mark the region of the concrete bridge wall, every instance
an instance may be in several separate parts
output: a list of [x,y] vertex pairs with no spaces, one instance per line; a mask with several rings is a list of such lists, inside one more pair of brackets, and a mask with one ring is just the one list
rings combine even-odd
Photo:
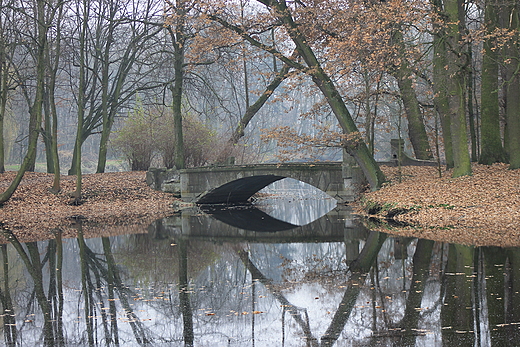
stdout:
[[[156,189],[173,193],[188,202],[209,203],[221,203],[245,201],[259,190],[273,182],[285,178],[292,178],[309,184],[325,192],[341,202],[352,201],[358,196],[365,182],[361,171],[357,166],[349,165],[344,162],[326,163],[295,163],[217,166],[202,167],[180,170],[150,169],[147,176],[147,183]],[[232,201],[228,201],[230,197]]]

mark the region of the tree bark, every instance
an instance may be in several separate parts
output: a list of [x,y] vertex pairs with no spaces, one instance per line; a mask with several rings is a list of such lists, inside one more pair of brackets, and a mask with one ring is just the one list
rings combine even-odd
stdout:
[[83,0],[83,13],[81,23],[81,31],[79,41],[79,80],[78,99],[77,122],[77,128],[74,154],[73,158],[76,170],[76,188],[73,194],[75,204],[79,204],[82,197],[82,170],[81,165],[83,136],[83,125],[85,116],[86,98],[85,92],[86,86],[86,49],[87,42],[86,38],[88,26],[88,20],[90,12],[89,1],[87,0]]
[[[482,58],[481,89],[481,152],[479,160],[480,164],[490,165],[496,162],[507,162],[506,154],[501,139],[499,113],[498,79],[499,73],[497,47],[493,47],[496,40],[489,38],[484,41],[484,53]],[[485,19],[486,31],[489,35],[495,30],[498,19],[496,11],[496,0],[486,0],[485,9]]]
[[[0,15],[0,173],[5,173],[5,158],[4,135],[4,123],[6,108],[8,93],[8,87],[7,83],[8,79],[8,69],[6,53],[6,44],[4,36],[3,23],[3,19]],[[4,7],[3,6],[3,0],[0,0],[0,8]]]
[[185,19],[187,8],[186,0],[177,0],[172,8],[174,19],[174,25],[168,27],[174,50],[173,57],[174,81],[170,88],[172,93],[172,110],[174,121],[174,136],[173,140],[175,144],[174,164],[177,169],[181,169],[185,168],[185,156],[182,123],[182,99],[185,68],[184,64],[185,60],[185,46],[186,42],[185,23]]
[[403,35],[399,29],[392,34],[401,55],[401,64],[398,66],[393,74],[397,80],[408,121],[408,134],[417,159],[429,160],[433,159],[433,156],[420,107],[416,93],[413,87],[412,78],[413,74],[409,66],[404,48]]
[[466,117],[466,71],[468,64],[466,51],[462,38],[462,34],[465,29],[465,14],[462,0],[444,0],[444,7],[446,18],[446,41],[449,48],[446,52],[447,62],[447,78],[445,81],[447,89],[452,149],[454,168],[452,176],[457,177],[467,175],[471,175],[472,172],[468,144]]
[[[436,25],[433,40],[433,56],[432,60],[433,66],[433,78],[434,102],[435,108],[439,117],[441,126],[446,164],[446,168],[450,169],[454,167],[453,153],[450,126],[448,93],[446,83],[448,78],[446,69],[447,63],[447,49],[445,39],[445,30],[441,25]],[[432,0],[435,9],[442,19],[443,16],[443,10],[442,0]]]
[[520,77],[520,36],[519,32],[520,28],[519,9],[520,6],[517,1],[511,0],[506,5],[501,7],[502,12],[501,15],[506,28],[515,33],[512,39],[506,45],[504,49],[506,95],[506,113],[507,149],[509,157],[510,169],[516,169],[520,168]]

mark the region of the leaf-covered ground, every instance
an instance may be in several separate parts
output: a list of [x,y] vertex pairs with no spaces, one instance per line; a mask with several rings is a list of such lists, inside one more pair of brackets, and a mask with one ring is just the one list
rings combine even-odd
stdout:
[[[70,195],[75,189],[75,176],[61,176],[61,183],[62,191],[58,194],[51,193],[48,189],[52,184],[53,176],[45,173],[26,173],[20,185],[10,200],[0,207],[0,227],[10,229],[24,242],[52,238],[55,230],[59,228],[63,233],[63,237],[75,237],[78,231],[82,229],[86,237],[107,236],[122,233],[128,233],[128,226],[135,227],[136,231],[142,232],[142,227],[148,225],[153,221],[173,213],[170,206],[175,199],[169,194],[156,191],[147,186],[145,180],[145,172],[122,172],[120,173],[88,174],[83,176],[83,203],[78,206],[70,204],[73,200]],[[3,192],[15,176],[15,172],[7,172],[0,175],[0,192]]]
[[443,170],[441,179],[436,167],[403,167],[401,171],[401,183],[399,183],[399,169],[395,167],[382,167],[390,183],[378,191],[365,194],[358,206],[358,211],[362,214],[374,214],[378,217],[390,217],[394,220],[411,224],[411,227],[402,228],[380,225],[379,230],[399,235],[421,237],[441,241],[475,245],[520,246],[520,170],[510,170],[503,164],[488,166],[474,164],[473,175],[457,178],[451,178],[451,172]]

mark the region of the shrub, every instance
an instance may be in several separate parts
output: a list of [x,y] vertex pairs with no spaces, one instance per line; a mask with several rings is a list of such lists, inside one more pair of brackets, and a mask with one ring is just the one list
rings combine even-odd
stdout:
[[127,118],[121,130],[117,132],[116,138],[111,142],[114,149],[120,152],[128,162],[132,171],[148,170],[152,161],[154,154],[154,140],[155,124],[154,119],[150,113],[146,112],[139,101],[132,113]]
[[[138,101],[135,109],[127,118],[121,130],[117,132],[117,136],[112,142],[113,148],[122,153],[124,157],[128,162],[132,170],[148,170],[153,159],[157,157],[161,159],[164,166],[171,169],[174,165],[175,152],[174,139],[175,135],[173,113],[167,108],[156,108],[146,111]],[[202,122],[197,117],[188,114],[183,117],[183,127],[184,153],[186,166],[193,167],[207,165],[217,157],[220,146],[217,145],[218,139],[216,132]]]

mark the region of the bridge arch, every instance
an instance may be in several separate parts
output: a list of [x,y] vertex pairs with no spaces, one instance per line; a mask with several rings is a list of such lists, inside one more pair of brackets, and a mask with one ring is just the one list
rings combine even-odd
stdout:
[[273,182],[286,178],[292,178],[309,184],[341,201],[350,201],[354,199],[355,193],[353,187],[352,177],[348,177],[349,170],[344,170],[341,162],[327,163],[297,163],[275,164],[241,165],[208,167],[180,170],[181,196],[183,200],[195,202],[199,204],[221,204],[244,203],[255,193]]

